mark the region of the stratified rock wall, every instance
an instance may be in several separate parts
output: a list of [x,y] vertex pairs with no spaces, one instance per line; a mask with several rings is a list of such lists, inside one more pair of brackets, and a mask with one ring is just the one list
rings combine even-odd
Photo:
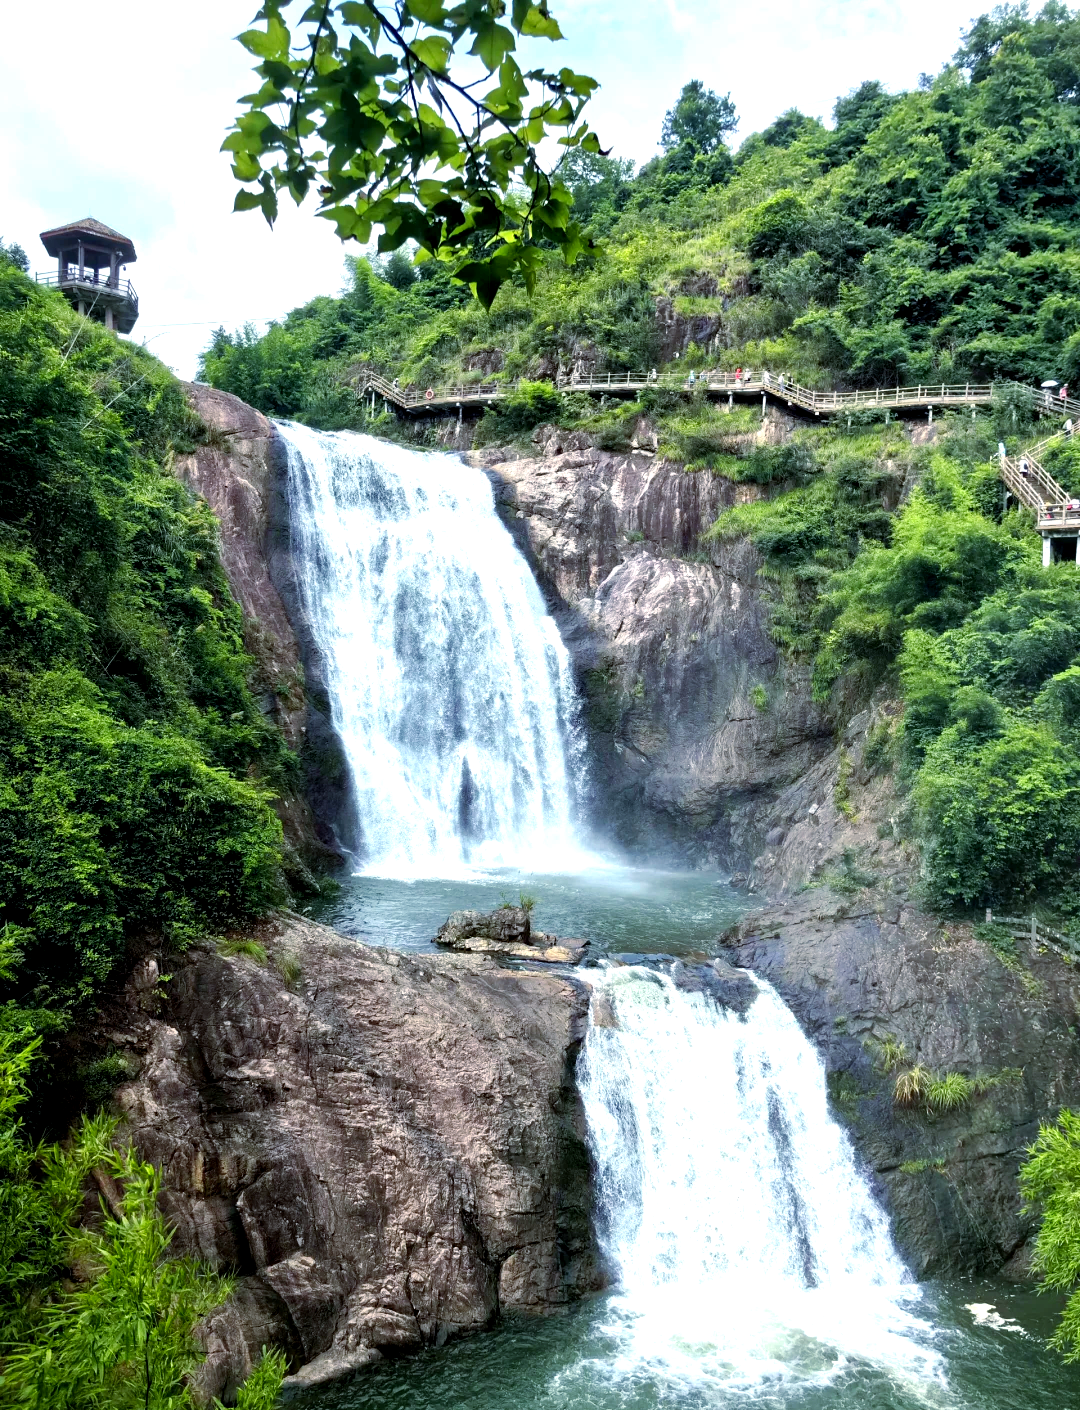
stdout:
[[202,949],[172,960],[168,1002],[156,1013],[153,959],[131,982],[111,1040],[140,1059],[141,1074],[118,1094],[132,1140],[164,1173],[163,1207],[177,1228],[176,1248],[242,1274],[239,1297],[202,1329],[209,1353],[203,1376],[204,1393],[229,1393],[266,1342],[285,1346],[311,1379],[488,1325],[501,1310],[545,1311],[600,1283],[589,1223],[588,1162],[572,1073],[587,1001],[570,982],[552,975],[501,970],[492,960],[470,956],[413,956],[370,949],[313,923],[286,916],[261,936],[279,965],[290,956],[301,968],[290,988],[276,968]]
[[561,449],[555,436],[548,453],[529,459],[506,459],[506,451],[473,453],[494,482],[498,504],[546,592],[583,684],[599,821],[625,843],[655,853],[742,864],[758,843],[753,824],[762,804],[804,773],[830,746],[831,721],[812,703],[806,674],[781,656],[768,634],[767,606],[756,574],[761,561],[746,540],[727,545],[707,543],[702,537],[722,509],[757,491],[703,473],[690,473],[645,453],[614,454],[594,449]]

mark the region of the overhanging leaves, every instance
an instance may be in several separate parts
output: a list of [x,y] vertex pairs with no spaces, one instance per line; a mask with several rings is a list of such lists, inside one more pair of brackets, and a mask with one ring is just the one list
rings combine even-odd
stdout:
[[[487,306],[505,281],[518,276],[532,286],[539,240],[555,245],[570,264],[586,244],[571,217],[572,196],[563,183],[545,171],[536,150],[551,135],[563,147],[600,151],[599,141],[581,116],[596,82],[567,68],[522,72],[514,56],[518,37],[562,39],[545,1],[470,0],[452,8],[436,0],[401,0],[393,7],[327,0],[310,5],[292,30],[283,15],[288,0],[267,0],[239,41],[257,57],[261,88],[240,100],[245,107],[222,146],[233,155],[233,175],[248,189],[238,192],[235,210],[261,209],[271,225],[277,215],[277,193],[285,188],[299,204],[315,184],[321,197],[320,214],[334,221],[340,238],[366,242],[380,226],[379,249],[392,250],[413,239],[423,254],[445,260]],[[465,81],[456,60],[466,54],[479,60],[489,78]]]

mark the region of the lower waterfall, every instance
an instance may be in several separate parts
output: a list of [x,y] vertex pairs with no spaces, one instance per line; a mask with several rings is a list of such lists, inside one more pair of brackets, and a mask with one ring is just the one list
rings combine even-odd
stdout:
[[470,867],[523,867],[532,871],[572,869],[576,853],[573,788],[581,769],[575,746],[575,696],[568,656],[527,565],[497,514],[487,476],[454,456],[415,451],[352,432],[323,433],[290,423],[278,428],[287,446],[291,546],[299,600],[323,665],[333,720],[350,768],[354,814],[346,841],[368,873],[406,878],[455,875]]
[[705,993],[685,992],[665,973],[628,966],[609,970],[593,995],[593,1018],[579,1059],[578,1074],[595,1168],[599,1238],[615,1284],[610,1330],[617,1348],[604,1374],[643,1380],[677,1391],[694,1387],[734,1393],[825,1384],[855,1365],[873,1366],[940,1404],[943,1361],[929,1344],[932,1329],[909,1309],[920,1297],[892,1246],[887,1220],[856,1164],[848,1139],[829,1114],[823,1065],[789,1010],[763,980],[745,1014],[723,1008]]

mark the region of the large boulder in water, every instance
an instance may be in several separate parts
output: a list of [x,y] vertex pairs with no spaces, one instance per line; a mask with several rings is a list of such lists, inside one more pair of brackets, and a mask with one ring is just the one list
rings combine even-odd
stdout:
[[531,925],[529,912],[525,907],[505,905],[487,914],[470,910],[453,912],[435,936],[435,942],[453,949],[463,950],[468,948],[464,942],[473,939],[483,939],[503,944],[526,945],[531,941]]

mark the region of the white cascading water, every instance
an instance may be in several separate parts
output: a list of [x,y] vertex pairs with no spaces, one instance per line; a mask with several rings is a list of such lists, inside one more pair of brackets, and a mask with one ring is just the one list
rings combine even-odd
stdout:
[[724,1404],[743,1395],[829,1382],[870,1365],[915,1391],[922,1403],[939,1404],[944,1393],[941,1357],[927,1345],[931,1329],[907,1309],[920,1296],[894,1250],[886,1219],[856,1164],[848,1139],[829,1114],[823,1065],[786,1006],[766,983],[754,980],[759,992],[743,1017],[701,993],[684,992],[664,973],[629,967],[609,970],[600,983],[578,1069],[595,1168],[600,1240],[615,1279],[611,1327],[618,1351],[604,1367],[593,1362],[591,1372],[667,1386],[673,1393],[709,1390]]
[[357,854],[366,873],[407,878],[456,875],[473,868],[519,867],[532,871],[572,870],[577,854],[573,823],[572,780],[581,773],[575,746],[575,696],[568,656],[527,565],[496,513],[487,476],[452,455],[417,452],[352,432],[324,433],[290,423],[279,426],[288,450],[292,549],[301,603],[324,664],[333,718],[352,774]]

